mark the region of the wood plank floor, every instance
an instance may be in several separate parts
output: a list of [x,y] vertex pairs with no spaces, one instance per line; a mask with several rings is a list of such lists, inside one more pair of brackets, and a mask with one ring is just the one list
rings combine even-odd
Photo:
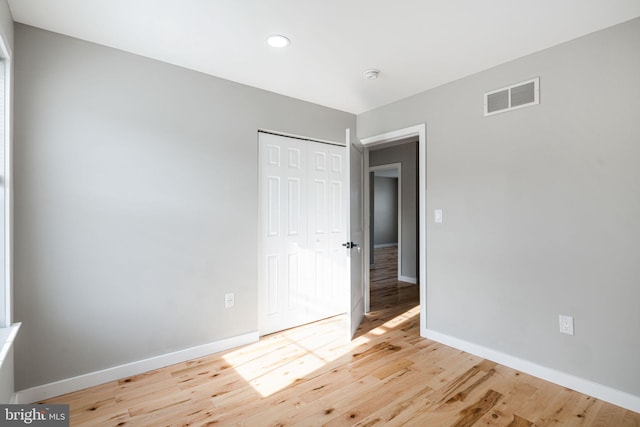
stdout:
[[600,426],[623,427],[640,426],[640,415],[438,343],[419,337],[419,314],[417,286],[396,281],[397,273],[383,259],[393,259],[393,252],[384,251],[376,261],[372,276],[372,312],[365,318],[355,340],[348,342],[344,337],[344,315],[263,337],[259,342],[233,350],[178,364],[52,399],[48,403],[70,403],[72,426],[442,426]]

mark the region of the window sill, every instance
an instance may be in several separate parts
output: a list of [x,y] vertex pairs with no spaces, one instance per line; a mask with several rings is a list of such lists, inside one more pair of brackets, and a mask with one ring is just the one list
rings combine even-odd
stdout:
[[15,338],[22,323],[15,323],[9,327],[4,328],[0,328],[0,367],[2,367],[7,356],[13,344]]

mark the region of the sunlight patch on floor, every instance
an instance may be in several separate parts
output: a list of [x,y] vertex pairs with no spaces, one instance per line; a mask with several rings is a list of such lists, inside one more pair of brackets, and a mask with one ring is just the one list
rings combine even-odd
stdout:
[[412,308],[381,325],[373,329],[366,334],[369,335],[373,335],[378,336],[382,335],[390,330],[407,321],[413,317],[419,315],[419,306],[415,306],[417,307]]
[[223,358],[263,397],[267,397],[289,386],[298,380],[320,370],[329,363],[343,357],[354,349],[370,341],[368,334],[378,336],[419,314],[419,307],[415,307],[349,342],[345,339],[345,317],[341,316],[288,330],[265,337],[258,342],[226,354]]

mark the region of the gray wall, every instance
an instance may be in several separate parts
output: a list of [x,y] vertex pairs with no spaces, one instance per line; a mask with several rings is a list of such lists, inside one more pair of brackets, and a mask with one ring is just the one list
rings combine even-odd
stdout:
[[[400,268],[400,275],[413,278],[418,278],[417,265],[417,250],[418,234],[416,217],[417,219],[417,143],[409,142],[403,144],[381,149],[369,151],[369,166],[376,166],[397,163],[402,163],[402,226],[401,235],[402,264]],[[366,134],[366,136],[376,135],[374,134]]]
[[378,177],[374,177],[374,206],[373,239],[374,245],[392,244],[398,242],[398,205],[397,201],[398,193],[397,188],[398,182],[398,178]]
[[[24,323],[16,344],[16,387],[26,388],[250,332],[257,331],[258,290],[257,285],[257,129],[262,128],[343,142],[345,128],[356,128],[354,115],[288,98],[119,51],[21,25],[16,25],[15,154],[16,203],[15,208],[15,318]],[[224,310],[224,292],[236,292],[235,308]]]
[[[577,39],[358,116],[358,133],[361,138],[421,123],[427,124],[427,328],[640,396],[640,371],[636,365],[640,351],[640,220],[640,18],[626,23]],[[483,118],[483,92],[540,75],[541,105]],[[558,314],[574,315],[576,336],[570,337],[558,333]],[[433,209],[444,209],[444,223],[433,223]]]

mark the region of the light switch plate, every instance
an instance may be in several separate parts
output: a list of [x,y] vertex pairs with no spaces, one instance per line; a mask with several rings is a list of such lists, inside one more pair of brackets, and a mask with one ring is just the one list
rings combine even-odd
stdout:
[[235,301],[235,297],[234,293],[226,293],[225,296],[225,308],[232,308],[234,305]]
[[434,210],[434,219],[435,223],[442,223],[443,221],[443,212],[441,209],[438,209]]

